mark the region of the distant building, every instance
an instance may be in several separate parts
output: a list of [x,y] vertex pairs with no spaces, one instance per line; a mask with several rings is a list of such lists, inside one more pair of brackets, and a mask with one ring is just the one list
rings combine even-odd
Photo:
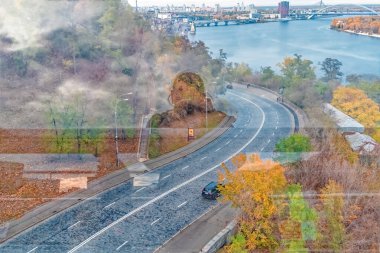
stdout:
[[267,14],[266,12],[266,14],[262,14],[261,17],[264,19],[268,19],[272,20],[281,18],[280,17],[280,14],[272,13]]
[[288,1],[283,1],[279,3],[278,7],[278,11],[280,15],[281,18],[287,18],[289,15],[290,6]]
[[170,13],[163,13],[161,12],[157,14],[157,18],[163,20],[171,20],[172,16],[172,14]]
[[216,4],[215,6],[215,10],[213,10],[217,13],[220,13],[221,12],[221,8],[220,4]]

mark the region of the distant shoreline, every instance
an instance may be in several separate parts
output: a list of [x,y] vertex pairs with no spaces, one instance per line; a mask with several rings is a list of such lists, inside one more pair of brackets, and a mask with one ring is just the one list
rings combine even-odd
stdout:
[[372,34],[361,32],[357,32],[350,30],[345,30],[332,28],[335,30],[344,32],[357,35],[370,37],[380,39],[380,34]]

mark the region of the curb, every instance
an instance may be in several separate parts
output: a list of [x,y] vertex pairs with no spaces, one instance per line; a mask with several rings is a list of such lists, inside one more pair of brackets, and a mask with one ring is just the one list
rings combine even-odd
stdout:
[[235,231],[237,227],[237,221],[233,220],[221,231],[208,242],[202,249],[199,253],[214,253],[218,251],[221,248],[220,245],[222,246],[226,244],[229,240],[229,238]]
[[164,247],[165,247],[165,245],[182,232],[192,225],[200,219],[218,208],[222,208],[226,206],[227,205],[221,205],[220,203],[208,209],[198,217],[184,227],[178,231],[172,236],[157,248],[152,252],[155,253],[156,253]]
[[143,163],[136,163],[129,166],[127,168],[116,171],[107,175],[102,178],[90,182],[87,189],[76,191],[56,200],[40,205],[26,213],[19,219],[3,223],[0,227],[0,231],[5,230],[5,236],[0,239],[0,244],[32,227],[77,204],[83,201],[94,199],[94,196],[124,183],[133,178],[134,177],[129,175],[132,168],[137,168],[136,172],[139,174],[143,174],[163,166],[188,155],[204,147],[218,138],[232,126],[236,119],[230,116],[228,116],[215,128],[206,134],[201,138],[184,147],[155,159],[149,160]]

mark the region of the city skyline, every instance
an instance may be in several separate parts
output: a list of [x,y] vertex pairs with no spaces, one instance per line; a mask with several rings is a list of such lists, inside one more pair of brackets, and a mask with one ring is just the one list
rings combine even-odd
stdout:
[[[243,0],[245,1],[233,0],[194,0],[190,1],[182,0],[138,0],[138,6],[157,6],[174,5],[176,6],[185,4],[188,6],[194,5],[201,6],[203,3],[207,6],[214,6],[215,4],[219,4],[222,6],[233,6],[239,3],[244,3],[244,5],[248,5],[253,4],[257,6],[276,6],[281,0],[259,0],[251,1]],[[324,0],[323,2],[326,4],[347,4],[348,2],[351,4],[380,4],[380,0]],[[316,4],[320,1],[316,0],[290,0],[290,5],[311,5]],[[135,5],[135,0],[129,0],[130,5]]]

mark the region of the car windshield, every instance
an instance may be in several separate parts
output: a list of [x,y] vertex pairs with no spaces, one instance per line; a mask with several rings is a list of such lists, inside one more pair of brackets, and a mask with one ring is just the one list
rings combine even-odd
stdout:
[[217,183],[215,182],[213,182],[209,184],[205,187],[206,192],[207,191],[212,191],[216,189],[217,185]]

